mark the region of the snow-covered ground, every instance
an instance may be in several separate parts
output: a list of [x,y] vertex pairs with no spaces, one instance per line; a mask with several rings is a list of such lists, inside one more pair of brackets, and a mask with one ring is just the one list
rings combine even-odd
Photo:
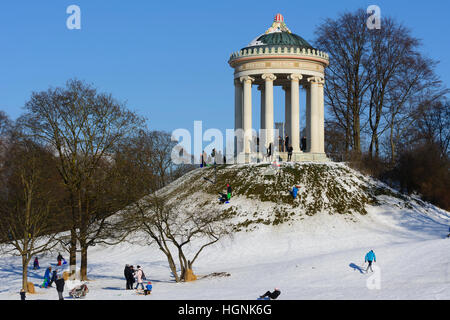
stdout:
[[[89,249],[88,286],[90,291],[85,299],[180,300],[230,300],[253,300],[263,293],[276,287],[281,289],[281,299],[450,299],[450,238],[446,238],[450,224],[450,213],[410,197],[391,196],[389,192],[383,192],[377,197],[378,205],[366,205],[367,214],[339,214],[323,211],[311,216],[307,215],[302,205],[293,208],[294,219],[278,225],[262,224],[251,225],[250,231],[242,231],[205,249],[195,263],[194,271],[199,277],[216,272],[230,273],[229,277],[204,277],[194,282],[174,283],[165,256],[155,247],[128,243],[107,247],[98,245]],[[201,190],[204,181],[201,176],[213,172],[197,170],[189,173],[165,188],[162,192],[172,192],[185,207],[197,207],[207,200],[214,207],[216,195]],[[362,186],[388,188],[382,183],[366,177],[340,164],[326,164],[332,171],[323,171],[322,180],[333,179],[344,186],[343,193],[347,188],[351,195],[364,193]],[[0,256],[0,300],[18,299],[21,286],[21,262],[20,257]],[[237,217],[242,221],[257,211],[260,216],[270,217],[278,204],[245,197],[237,191],[230,204],[238,213]],[[137,295],[133,290],[125,290],[124,267],[126,263],[142,266],[148,279],[152,281],[153,291],[150,296]],[[56,300],[58,296],[55,288],[42,289],[37,286],[42,283],[45,268],[49,265],[55,266],[57,252],[40,258],[41,270],[35,271],[29,268],[29,281],[36,284],[36,294],[27,294],[27,300]],[[375,273],[365,274],[364,257],[371,248],[375,251],[377,259]],[[302,185],[300,195],[309,187],[305,181],[293,181]],[[67,283],[64,295],[67,299],[71,283]],[[183,189],[190,195],[183,199]],[[254,178],[242,176],[242,181]],[[324,193],[319,186],[314,191]],[[193,189],[197,190],[194,195],[189,192]],[[283,187],[288,195],[287,185]],[[262,176],[261,172],[251,173]]]
[[[392,205],[372,208],[367,216],[358,216],[346,219],[339,215],[318,214],[291,225],[264,226],[253,232],[240,232],[231,239],[227,239],[206,250],[196,263],[195,269],[196,275],[205,275],[215,272],[228,272],[232,276],[206,278],[187,283],[173,283],[167,262],[157,248],[126,244],[109,247],[94,246],[89,252],[89,292],[86,299],[220,299],[252,300],[267,290],[279,287],[282,292],[280,299],[450,299],[450,239],[446,239],[450,218],[447,212],[435,209],[422,212],[399,209]],[[19,257],[0,257],[0,299],[18,299],[21,285],[21,265]],[[151,296],[139,296],[132,290],[126,291],[123,270],[126,263],[143,266],[148,279],[154,284]],[[42,282],[44,267],[55,262],[55,256],[41,257],[41,269],[37,271],[29,270],[29,281],[38,284]],[[376,272],[367,274],[362,272],[364,255],[372,248],[377,255]],[[58,296],[55,288],[43,289],[36,287],[37,294],[28,294],[27,300],[49,299],[54,301]],[[67,287],[63,295],[68,296]]]

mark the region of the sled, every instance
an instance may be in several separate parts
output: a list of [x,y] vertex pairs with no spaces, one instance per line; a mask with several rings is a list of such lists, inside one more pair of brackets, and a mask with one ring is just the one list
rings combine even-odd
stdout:
[[73,298],[84,298],[89,291],[87,286],[84,284],[82,284],[82,285],[74,287],[69,293],[69,295]]
[[136,294],[141,295],[149,295],[151,294],[151,290],[145,290],[139,289],[141,290],[136,290]]

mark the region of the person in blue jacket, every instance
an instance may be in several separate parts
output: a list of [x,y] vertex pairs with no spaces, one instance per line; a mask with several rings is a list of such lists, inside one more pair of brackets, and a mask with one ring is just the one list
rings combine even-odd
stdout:
[[42,287],[47,288],[50,282],[51,274],[51,266],[49,266],[46,270],[44,276],[44,281],[42,285]]
[[152,289],[152,285],[151,281],[148,281],[145,288],[144,292],[144,296],[145,295],[151,294]]
[[292,190],[291,192],[290,190],[290,194],[294,197],[292,198],[296,199],[298,192],[298,187],[296,186],[294,186]]
[[368,267],[366,268],[366,272],[367,274],[369,267],[372,273],[373,272],[372,265],[373,262],[376,262],[376,258],[375,254],[372,249],[371,251],[368,252],[365,257],[365,262],[368,262]]

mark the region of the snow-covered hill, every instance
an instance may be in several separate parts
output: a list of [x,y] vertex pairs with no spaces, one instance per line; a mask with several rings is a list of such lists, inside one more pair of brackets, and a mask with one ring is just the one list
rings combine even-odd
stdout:
[[[89,250],[89,292],[86,299],[253,299],[268,290],[278,287],[283,291],[279,299],[450,299],[450,239],[446,239],[450,224],[450,213],[416,199],[399,194],[382,183],[362,175],[343,164],[326,163],[322,164],[305,163],[301,164],[282,164],[280,168],[269,164],[225,166],[193,170],[159,192],[184,206],[204,210],[224,210],[234,222],[235,235],[207,248],[195,263],[194,272],[200,276],[218,272],[228,272],[229,277],[205,277],[190,283],[174,283],[164,256],[156,248],[126,243],[111,247],[96,246]],[[0,299],[18,299],[21,282],[20,257],[0,257]],[[126,263],[143,266],[147,277],[152,280],[154,289],[151,296],[138,296],[132,291],[124,290],[123,268]],[[365,253],[371,249],[375,251],[377,259],[375,274],[362,272]],[[55,288],[45,289],[37,288],[37,295],[28,295],[28,299],[58,299]],[[218,192],[223,192],[228,182],[233,188],[233,197],[230,204],[218,204]],[[30,269],[30,281],[40,284],[45,270],[34,271]],[[57,260],[55,255],[40,257],[42,268]],[[289,193],[293,185],[300,185],[299,197],[293,200]]]

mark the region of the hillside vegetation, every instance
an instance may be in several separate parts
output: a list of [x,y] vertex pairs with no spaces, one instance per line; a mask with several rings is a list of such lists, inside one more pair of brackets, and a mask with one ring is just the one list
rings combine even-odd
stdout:
[[[257,224],[275,225],[295,220],[300,220],[307,216],[312,216],[320,212],[325,212],[331,215],[342,215],[351,220],[353,215],[367,215],[367,206],[379,206],[385,203],[388,198],[390,204],[394,199],[399,207],[410,208],[412,199],[390,188],[386,185],[369,177],[365,176],[343,164],[329,163],[282,163],[279,167],[266,163],[264,164],[236,165],[219,165],[215,167],[199,168],[185,175],[159,192],[174,201],[197,210],[220,210],[232,217],[237,231],[244,229]],[[220,204],[218,200],[219,193],[224,192],[228,183],[233,187],[233,196],[229,204]],[[294,200],[289,192],[294,185],[300,186],[298,196]],[[418,200],[413,200],[420,205],[426,205]]]

